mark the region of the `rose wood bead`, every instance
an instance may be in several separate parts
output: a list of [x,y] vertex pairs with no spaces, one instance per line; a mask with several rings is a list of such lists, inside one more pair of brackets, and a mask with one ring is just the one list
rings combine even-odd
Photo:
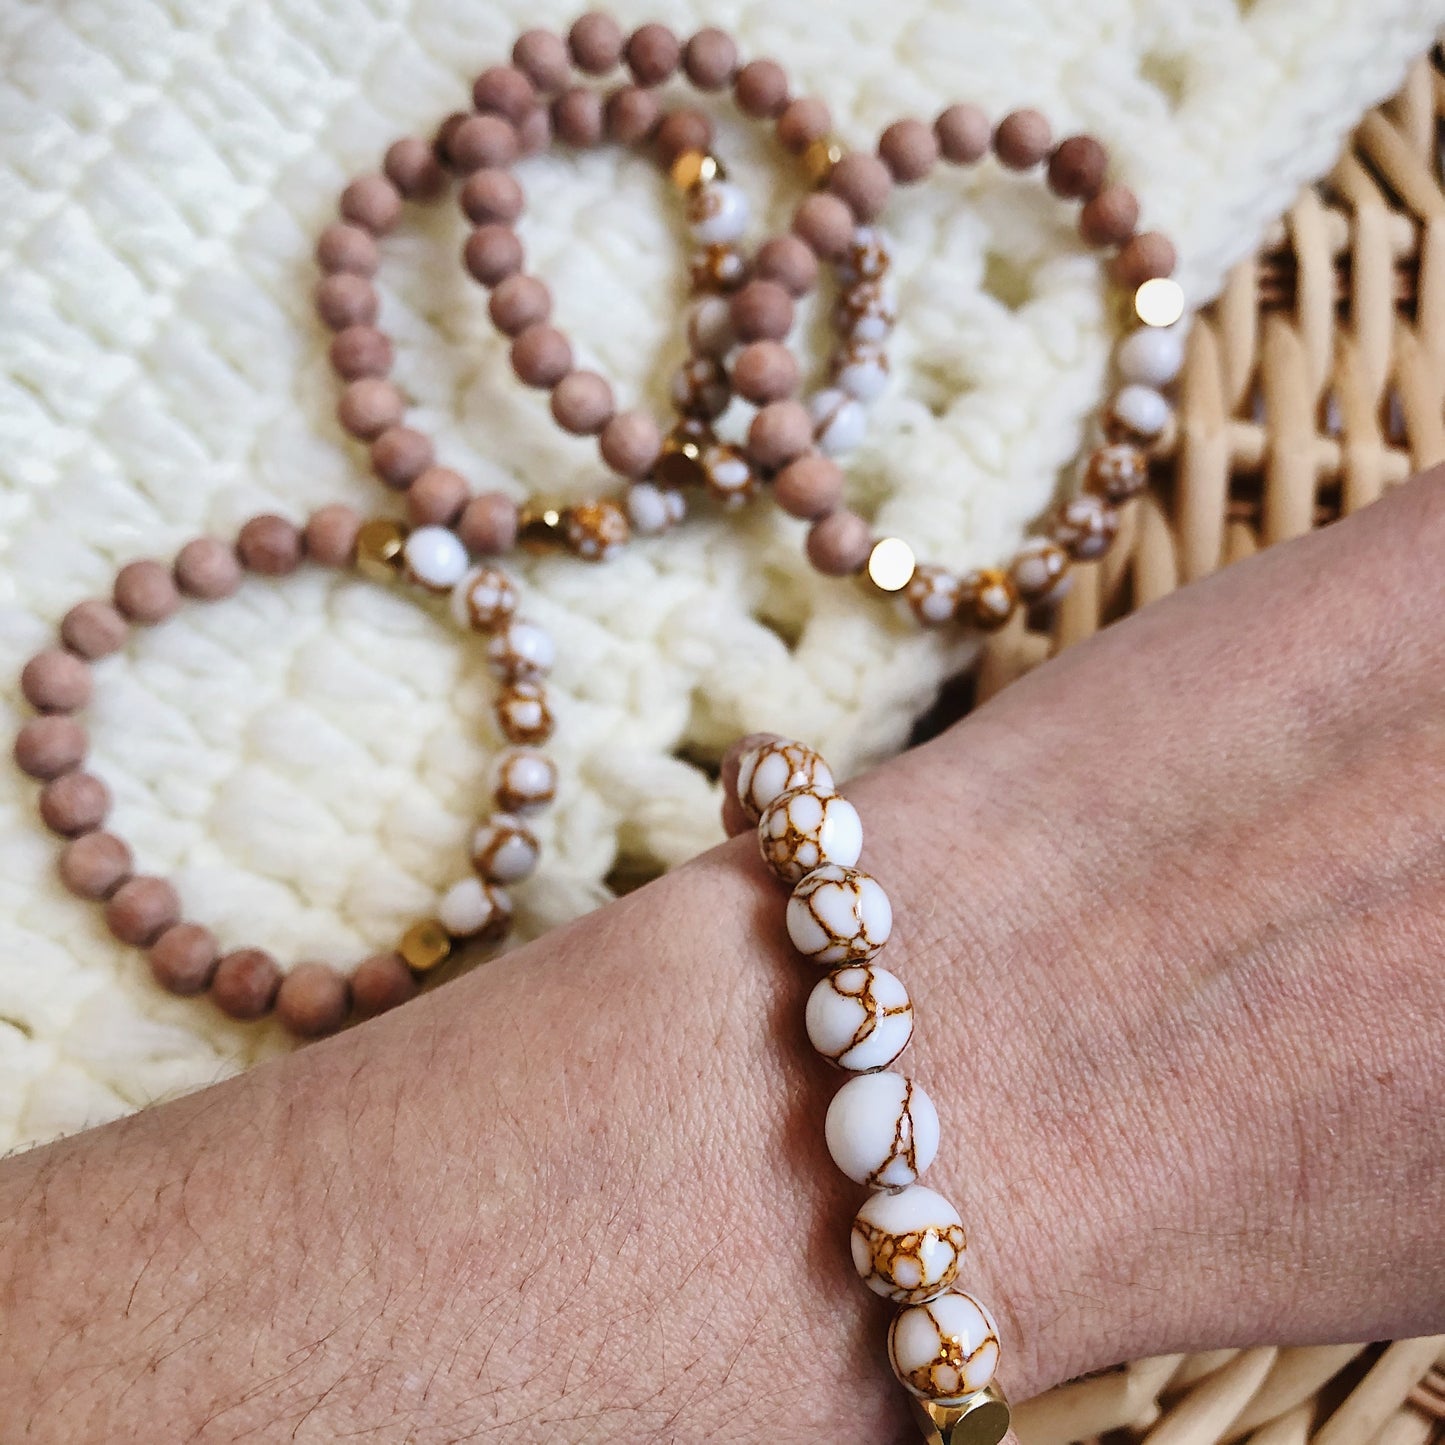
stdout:
[[831,129],[831,114],[825,102],[814,97],[803,97],[788,102],[777,119],[776,128],[778,140],[786,150],[794,154],[802,154],[813,142],[827,138]]
[[394,142],[388,149],[384,157],[383,172],[405,199],[421,201],[433,199],[440,195],[445,186],[446,176],[430,145],[419,137],[404,137]]
[[379,267],[379,253],[374,237],[363,228],[342,222],[336,222],[327,226],[319,236],[316,249],[316,257],[319,268],[327,273],[345,273],[368,277],[373,276]]
[[350,1008],[350,989],[347,979],[331,966],[320,962],[302,962],[294,966],[281,982],[275,998],[275,1009],[278,1020],[291,1032],[301,1038],[316,1038],[334,1032],[343,1025]]
[[567,39],[572,58],[578,68],[588,74],[601,75],[613,69],[621,60],[624,42],[623,32],[618,24],[610,15],[594,11],[582,15],[571,27]]
[[357,538],[362,522],[360,515],[353,509],[343,504],[330,504],[317,510],[306,523],[304,534],[305,549],[308,556],[320,565],[342,568],[351,564],[355,556]]
[[1048,184],[1055,193],[1063,198],[1088,201],[1098,192],[1104,181],[1108,160],[1104,147],[1090,135],[1076,135],[1067,138],[1058,145],[1049,161],[1047,174]]
[[402,202],[397,189],[385,176],[377,174],[360,177],[350,183],[342,193],[339,208],[342,219],[375,235],[385,234],[395,226],[401,216]]
[[505,279],[492,291],[489,303],[489,313],[493,322],[504,335],[515,337],[530,327],[548,319],[552,309],[552,301],[549,289],[538,277],[522,274],[515,274]]
[[579,370],[564,376],[552,391],[550,406],[554,418],[565,431],[575,435],[596,435],[611,418],[615,410],[612,389],[607,380],[593,371]]
[[680,156],[690,151],[707,151],[712,144],[713,128],[709,118],[696,109],[684,107],[673,111],[664,117],[655,134],[654,143],[658,158],[664,166],[669,166]]
[[754,280],[744,285],[731,299],[730,316],[733,329],[739,341],[780,340],[786,336],[791,328],[794,316],[793,300],[788,291],[776,281]]
[[218,961],[210,987],[210,995],[222,1012],[235,1019],[245,1021],[261,1018],[271,1009],[282,979],[281,971],[272,956],[261,949],[249,948],[228,953]]
[[509,65],[487,67],[475,80],[472,89],[474,107],[478,112],[499,114],[516,127],[538,103],[537,91],[529,77],[519,68]]
[[546,324],[539,324],[528,328],[513,340],[510,352],[511,363],[518,378],[526,385],[543,389],[551,389],[572,369],[572,347],[561,330]]
[[1128,187],[1116,183],[1104,187],[1082,207],[1078,223],[1081,236],[1092,245],[1122,245],[1132,235],[1139,216],[1139,204],[1133,192]]
[[405,494],[408,518],[415,525],[451,525],[457,520],[469,499],[469,487],[465,478],[452,469],[435,465],[427,468],[412,483]]
[[107,926],[114,937],[124,943],[136,946],[148,946],[180,918],[180,900],[172,884],[160,877],[137,875],[129,878],[118,887],[106,903],[104,915]]
[[684,49],[683,62],[688,77],[697,88],[705,92],[722,90],[730,83],[736,71],[738,55],[736,44],[727,33],[715,27],[703,27],[688,40]]
[[835,511],[841,503],[844,487],[843,473],[835,462],[817,452],[810,452],[789,463],[775,478],[774,491],[776,502],[791,516],[814,521]]
[[607,465],[621,475],[635,479],[646,477],[651,471],[661,452],[662,438],[655,420],[643,411],[631,410],[616,414],[603,429],[600,439],[600,452]]
[[318,315],[328,328],[339,331],[353,325],[369,325],[375,322],[379,314],[379,298],[375,288],[367,278],[348,273],[338,273],[323,277],[315,290],[315,299]]
[[484,168],[471,173],[463,183],[459,197],[461,207],[469,219],[476,224],[496,223],[511,224],[521,215],[525,202],[524,194],[521,186],[508,170]]
[[933,129],[917,119],[906,118],[894,122],[883,131],[878,144],[878,155],[889,171],[894,181],[900,184],[910,184],[923,180],[939,161],[940,143]]
[[45,826],[60,836],[72,837],[91,832],[99,827],[109,812],[111,801],[109,790],[101,779],[90,773],[77,770],[65,774],[45,784],[39,795],[39,811]]
[[1009,113],[999,124],[993,136],[994,150],[1001,164],[1012,170],[1027,170],[1041,163],[1049,155],[1052,143],[1051,127],[1046,117],[1036,109],[1025,108]]
[[1177,258],[1173,243],[1160,231],[1138,233],[1128,240],[1110,263],[1110,275],[1121,286],[1133,289],[1152,279],[1170,276],[1175,269]]
[[88,736],[84,727],[71,716],[60,714],[48,714],[27,721],[18,732],[14,746],[14,758],[20,769],[30,777],[45,781],[61,776],[78,766],[84,758],[88,745]]
[[470,116],[456,127],[449,139],[448,152],[454,165],[464,173],[483,168],[505,168],[517,159],[519,147],[517,132],[513,125],[501,116],[487,114]]
[[841,158],[833,169],[829,181],[829,190],[846,202],[855,217],[864,222],[874,220],[885,208],[891,194],[893,182],[889,168],[878,157],[862,152],[853,152]]
[[749,116],[759,119],[770,119],[780,116],[789,103],[789,89],[786,75],[781,66],[768,58],[749,61],[737,73],[734,79],[734,93],[740,108]]
[[143,625],[155,625],[172,616],[179,607],[180,596],[170,570],[158,561],[145,559],[127,564],[118,571],[114,584],[113,601],[118,611],[130,622]]
[[333,368],[343,380],[350,381],[369,376],[383,377],[390,371],[394,356],[392,344],[389,338],[374,326],[359,325],[346,328],[333,338],[329,351],[329,357]]
[[558,96],[552,105],[552,122],[558,137],[565,144],[578,149],[585,149],[598,145],[604,133],[604,118],[603,101],[595,92],[575,86]]
[[516,233],[508,226],[497,223],[487,223],[476,228],[465,243],[464,258],[467,269],[478,282],[490,289],[520,270],[523,260],[523,247]]
[[669,79],[677,69],[681,59],[681,45],[675,34],[666,26],[656,22],[649,22],[636,29],[626,43],[624,54],[627,63],[639,85],[654,88]]
[[553,136],[550,107],[540,101],[522,120],[517,127],[519,158],[526,158],[539,154],[551,145]]
[[124,644],[129,633],[129,624],[109,602],[89,599],[71,608],[62,620],[60,634],[65,646],[82,658],[93,661],[118,651]]
[[209,537],[199,537],[185,544],[178,553],[173,568],[176,584],[183,595],[201,600],[216,601],[233,595],[241,584],[243,573],[234,545]]
[[21,674],[21,690],[27,701],[39,711],[49,713],[69,713],[85,706],[90,699],[92,691],[92,675],[84,660],[58,647],[39,652],[27,662]]
[[819,267],[817,257],[809,245],[796,235],[784,235],[770,238],[757,251],[754,260],[754,274],[757,279],[773,281],[782,286],[792,297],[803,297],[816,285]]
[[782,400],[796,393],[800,379],[798,362],[790,349],[778,341],[763,340],[752,342],[741,349],[733,361],[731,377],[735,390],[745,399],[757,405],[764,405]]
[[818,571],[831,576],[852,575],[862,570],[873,547],[871,529],[865,519],[851,511],[839,510],[815,522],[808,532],[806,547],[808,557]]
[[433,151],[443,168],[457,168],[450,149],[457,130],[469,117],[467,112],[458,111],[450,114],[439,125],[433,143]]
[[291,574],[300,566],[304,553],[304,540],[299,528],[284,518],[273,514],[263,514],[252,518],[241,528],[237,540],[237,553],[243,566],[248,570],[259,575],[277,577]]
[[405,491],[435,460],[435,450],[430,438],[415,429],[404,426],[394,426],[381,433],[371,446],[371,461],[373,470],[383,484],[394,490]]
[[458,535],[471,552],[487,555],[503,554],[515,546],[519,523],[518,508],[512,500],[501,493],[489,492],[474,497],[464,508],[457,527]]
[[812,443],[812,421],[802,404],[794,400],[781,400],[764,405],[752,419],[748,434],[748,451],[756,465],[769,470],[783,467],[808,451]]
[[405,398],[394,384],[380,377],[362,377],[348,384],[343,390],[337,405],[337,420],[347,433],[360,440],[372,440],[388,427],[401,422],[406,410]]
[[570,74],[570,61],[566,43],[560,36],[541,28],[533,28],[522,33],[514,44],[511,57],[514,64],[528,76],[537,89],[550,92],[559,89],[566,84]]
[[627,85],[621,87],[608,96],[605,105],[605,119],[607,134],[616,142],[623,145],[635,145],[651,136],[661,120],[661,105],[653,93],[640,85]]
[[993,130],[986,115],[978,106],[968,103],[959,103],[949,107],[937,117],[934,128],[943,157],[953,164],[971,164],[979,160],[987,151]]
[[73,895],[93,901],[105,900],[131,876],[133,862],[130,848],[118,837],[108,832],[92,832],[76,839],[66,846],[59,856],[58,871],[63,884]]
[[408,1001],[418,993],[417,980],[400,956],[394,952],[370,956],[358,966],[350,980],[355,1011],[362,1018],[374,1017]]
[[203,992],[211,983],[219,955],[218,943],[210,930],[196,923],[180,922],[166,929],[153,943],[147,953],[147,960],[155,981],[167,991],[178,996],[192,996]]
[[843,255],[847,249],[856,225],[855,218],[847,203],[838,196],[828,193],[819,193],[807,197],[799,206],[793,221],[793,231],[822,259],[833,260]]

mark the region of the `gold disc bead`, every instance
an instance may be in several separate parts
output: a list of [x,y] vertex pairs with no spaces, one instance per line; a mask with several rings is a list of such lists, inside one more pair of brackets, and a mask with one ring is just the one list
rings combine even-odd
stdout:
[[1137,288],[1133,298],[1133,308],[1140,321],[1149,326],[1166,327],[1173,325],[1182,318],[1185,308],[1184,292],[1178,282],[1169,277],[1156,277],[1145,281]]
[[804,151],[801,158],[804,171],[811,185],[821,189],[828,184],[837,165],[842,159],[845,153],[842,145],[835,137],[820,137],[809,144]]
[[535,554],[564,550],[567,544],[566,531],[566,512],[564,508],[552,503],[538,501],[527,504],[521,509],[518,526],[518,544],[526,551]]
[[1007,1433],[1011,1422],[1010,1407],[1001,1390],[993,1383],[957,1406],[913,1400],[915,1415],[926,1445],[999,1445]]
[[389,583],[399,579],[404,569],[404,549],[409,530],[402,524],[390,518],[373,518],[363,523],[357,534],[356,549],[356,565],[359,572],[371,580]]
[[450,956],[452,946],[450,937],[439,921],[434,919],[426,919],[413,924],[403,935],[396,949],[412,972],[427,972],[437,967]]
[[726,170],[716,156],[699,150],[688,150],[678,156],[669,169],[670,180],[677,189],[685,194],[691,194],[712,182],[726,179]]
[[698,422],[684,420],[665,438],[659,458],[653,469],[652,480],[660,486],[671,489],[679,489],[706,483],[706,472],[703,460],[705,453],[715,442],[710,428]]
[[869,581],[880,591],[891,595],[907,589],[917,570],[915,554],[909,544],[897,537],[884,537],[873,543],[865,569]]

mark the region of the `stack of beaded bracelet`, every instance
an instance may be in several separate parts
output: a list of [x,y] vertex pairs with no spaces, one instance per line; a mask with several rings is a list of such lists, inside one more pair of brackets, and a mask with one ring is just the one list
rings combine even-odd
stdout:
[[914,1027],[912,1002],[902,981],[875,961],[892,933],[892,909],[876,879],[856,867],[864,841],[858,812],[838,791],[824,759],[798,742],[767,737],[741,755],[727,821],[731,830],[755,825],[763,861],[792,890],[785,912],[788,935],[799,954],[828,970],[807,999],[805,1022],[810,1042],[828,1062],[852,1075],[837,1091],[826,1113],[825,1140],[833,1160],[847,1177],[875,1191],[858,1210],[851,1232],[852,1262],[870,1290],[902,1306],[888,1328],[888,1354],[894,1372],[921,1409],[924,1432],[955,1445],[996,1445],[1009,1428],[1008,1404],[994,1383],[1000,1351],[997,1327],[986,1306],[956,1287],[966,1240],[960,1215],[943,1196],[917,1182],[938,1153],[938,1113],[920,1084],[890,1068],[909,1044]]
[[[333,505],[316,512],[303,530],[277,516],[259,515],[242,526],[234,547],[204,536],[182,546],[171,568],[149,559],[121,567],[110,600],[86,600],[68,611],[59,628],[59,645],[36,654],[21,672],[22,693],[41,715],[22,726],[13,752],[20,769],[43,783],[39,803],[42,820],[67,843],[60,859],[60,877],[72,894],[104,904],[106,925],[119,941],[146,949],[153,976],[179,996],[208,992],[221,1011],[238,1020],[258,1019],[273,1010],[284,1026],[301,1037],[316,1037],[341,1027],[351,1012],[372,1016],[413,996],[419,978],[444,962],[458,941],[498,944],[510,930],[513,910],[505,888],[531,875],[540,845],[521,817],[547,805],[555,795],[556,769],[536,746],[551,734],[552,718],[542,680],[552,664],[551,638],[517,615],[518,593],[509,576],[492,567],[471,568],[460,540],[442,527],[421,528],[407,535],[391,521],[364,522],[348,508]],[[135,873],[129,846],[103,827],[111,806],[105,783],[83,768],[89,737],[76,716],[93,693],[91,664],[123,648],[134,626],[154,626],[173,616],[183,598],[216,601],[234,594],[246,571],[269,578],[292,574],[304,559],[336,567],[358,564],[371,576],[401,577],[431,592],[450,591],[458,622],[489,637],[488,661],[502,684],[495,708],[499,727],[511,745],[497,760],[494,795],[497,810],[477,828],[470,846],[475,873],[444,892],[436,915],[407,929],[393,951],[366,958],[349,978],[327,964],[303,961],[284,975],[273,957],[257,947],[222,953],[210,929],[182,920],[180,898],[169,880]]]

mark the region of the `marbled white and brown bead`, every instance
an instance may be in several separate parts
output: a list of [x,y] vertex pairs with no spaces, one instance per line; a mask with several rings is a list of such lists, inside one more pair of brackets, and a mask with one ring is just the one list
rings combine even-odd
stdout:
[[504,890],[477,878],[469,878],[457,883],[443,895],[438,907],[437,919],[450,937],[488,943],[501,942],[511,929],[512,911],[510,900]]
[[1086,490],[1117,504],[1128,500],[1146,488],[1148,480],[1148,463],[1144,451],[1130,442],[1111,442],[1093,451],[1086,464],[1084,480]]
[[1059,544],[1045,537],[1035,537],[1027,540],[1021,547],[1010,565],[1009,577],[1018,596],[1026,605],[1047,600],[1059,594],[1067,576],[1069,565],[1068,555]]
[[887,353],[879,343],[863,341],[853,338],[846,342],[835,355],[832,362],[833,380],[836,387],[859,402],[867,403],[876,400],[886,390],[890,375],[890,367]]
[[693,254],[689,267],[692,286],[698,293],[725,294],[737,290],[748,277],[748,264],[740,252],[728,245],[711,245]]
[[797,883],[786,906],[786,926],[792,943],[802,955],[820,964],[831,966],[873,958],[886,944],[892,929],[892,909],[886,893],[874,878],[860,870],[829,862],[813,870]]
[[715,358],[708,356],[694,356],[682,364],[674,378],[671,395],[675,407],[682,415],[709,421],[718,416],[727,408],[731,395],[727,373]]
[[495,631],[487,650],[489,666],[501,681],[509,684],[521,681],[535,681],[546,676],[554,664],[556,656],[555,644],[550,634],[536,623],[520,617],[513,617]]
[[805,1013],[806,1031],[815,1050],[832,1064],[850,1072],[862,1073],[887,1068],[899,1057],[911,1039],[914,1025],[913,1010],[906,988],[897,976],[875,964],[859,964],[839,968],[817,983],[809,996]]
[[1106,553],[1117,535],[1119,524],[1118,512],[1107,500],[1092,493],[1085,492],[1063,503],[1055,518],[1051,529],[1053,537],[1075,561],[1093,561]]
[[852,286],[859,282],[878,279],[888,271],[891,263],[891,249],[883,233],[873,226],[863,226],[855,230],[839,262],[838,275],[845,286]]
[[906,602],[916,618],[923,626],[938,627],[946,625],[956,617],[963,595],[963,585],[960,577],[944,568],[927,564],[917,566],[904,592]]
[[702,457],[704,484],[709,493],[726,507],[733,508],[742,506],[754,497],[759,489],[758,479],[748,459],[739,448],[726,444],[718,444],[707,448]]
[[737,799],[750,823],[757,824],[765,808],[783,793],[802,787],[812,787],[823,792],[835,791],[834,777],[822,757],[802,743],[785,739],[774,739],[747,751],[740,760],[736,788]]
[[918,1304],[938,1296],[955,1284],[967,1238],[959,1213],[946,1198],[927,1187],[915,1184],[895,1193],[880,1192],[870,1197],[856,1214],[850,1242],[854,1266],[869,1289],[897,1303]]
[[509,576],[498,568],[482,566],[469,571],[452,591],[452,612],[460,625],[479,632],[490,633],[507,624],[516,614],[520,601],[517,588]]
[[814,787],[802,787],[784,793],[765,808],[759,821],[759,844],[762,857],[774,874],[788,884],[796,884],[807,874],[828,862],[850,866],[858,861],[862,845],[861,821],[853,805],[836,793],[821,791]]
[[538,680],[525,680],[512,683],[499,691],[495,704],[495,714],[500,728],[509,742],[517,745],[534,746],[546,741],[554,731],[555,721],[549,705],[546,689]]
[[616,501],[604,498],[572,506],[565,512],[564,529],[567,545],[574,555],[590,562],[610,559],[630,540],[631,530],[626,513]]
[[633,531],[640,536],[654,536],[663,534],[682,521],[686,514],[686,500],[676,488],[658,486],[651,482],[638,482],[627,488],[626,503],[629,520]]
[[878,344],[887,340],[897,322],[897,307],[888,283],[882,277],[856,283],[843,292],[834,315],[836,329],[854,341]]
[[533,872],[540,855],[540,845],[536,836],[518,817],[504,813],[495,813],[478,828],[473,837],[471,847],[472,864],[479,876],[487,882],[504,886],[520,882]]
[[984,630],[995,630],[1005,624],[1012,615],[1017,599],[1011,579],[1005,571],[990,568],[976,570],[963,578],[963,613],[976,626]]
[[737,342],[731,319],[731,304],[719,295],[705,295],[693,304],[688,316],[687,333],[689,348],[694,355],[722,358]]
[[531,813],[551,803],[556,795],[557,775],[555,764],[544,754],[531,748],[513,748],[502,754],[497,763],[495,797],[500,810],[514,814]]
[[831,1102],[825,1119],[825,1141],[835,1163],[846,1176],[871,1188],[896,1189],[915,1183],[936,1158],[939,1141],[939,1120],[931,1099],[915,1081],[888,1070],[856,1075],[841,1086]]
[[728,246],[742,238],[749,223],[749,206],[745,194],[735,185],[726,181],[713,181],[696,187],[689,193],[686,203],[686,218],[696,240],[706,247]]
[[891,1322],[888,1337],[889,1358],[898,1380],[916,1397],[945,1405],[959,1403],[990,1384],[996,1371],[1000,1352],[997,1326],[988,1310],[978,1300],[961,1292],[951,1292],[923,1304],[906,1306]]

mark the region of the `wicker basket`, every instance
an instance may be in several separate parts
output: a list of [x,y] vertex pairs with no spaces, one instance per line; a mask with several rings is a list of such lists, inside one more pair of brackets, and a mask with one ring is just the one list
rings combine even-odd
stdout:
[[[991,639],[976,677],[975,696],[985,698],[1027,669],[1116,618],[1244,555],[1360,508],[1415,471],[1445,459],[1445,207],[1439,130],[1445,109],[1445,60],[1438,51],[1415,66],[1398,96],[1365,118],[1331,175],[1302,195],[1253,257],[1236,266],[1219,298],[1193,327],[1176,431],[1162,450],[1154,488],[1133,506],[1119,543],[1101,564],[1080,569],[1074,589],[1046,628],[1020,622]],[[1230,1350],[1146,1360],[1063,1386],[1016,1412],[1022,1445],[1225,1445],[1418,1445],[1445,1441],[1445,1336],[1390,1345]]]

